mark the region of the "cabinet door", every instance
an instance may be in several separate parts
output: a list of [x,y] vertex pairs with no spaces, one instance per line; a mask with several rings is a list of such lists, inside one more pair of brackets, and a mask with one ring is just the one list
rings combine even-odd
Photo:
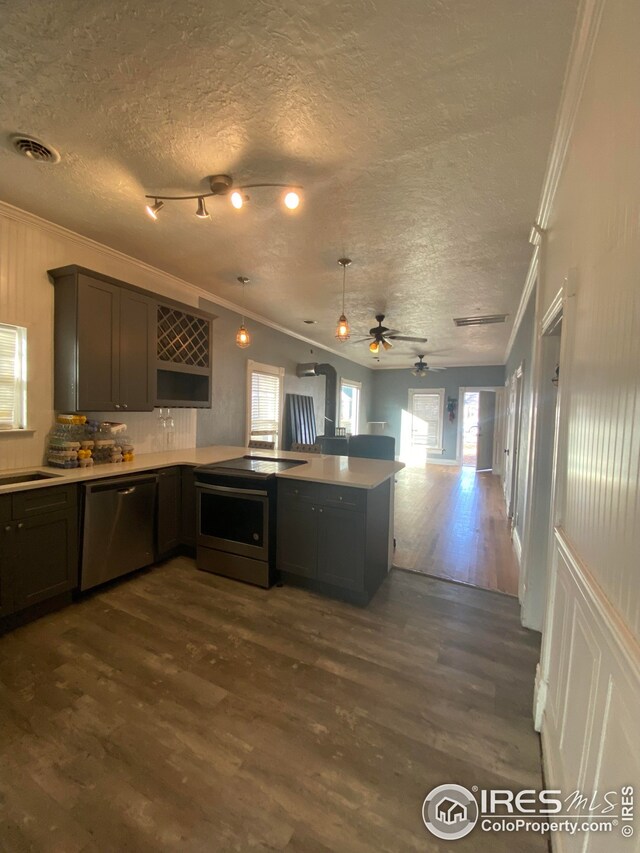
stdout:
[[196,518],[197,514],[195,481],[194,468],[188,467],[183,467],[181,474],[181,530],[180,537],[182,543],[194,547],[196,543]]
[[13,523],[16,530],[15,567],[15,610],[21,609],[55,596],[76,586],[78,569],[78,541],[76,513],[73,509],[28,517]]
[[306,577],[316,577],[317,571],[318,514],[316,506],[302,501],[290,500],[284,500],[278,505],[277,538],[277,568],[282,571]]
[[180,485],[180,471],[177,467],[159,471],[158,478],[158,504],[157,527],[157,544],[158,556],[161,557],[169,553],[180,544],[180,496],[181,490]]
[[362,590],[364,585],[365,538],[365,514],[325,506],[318,509],[318,580],[346,589],[357,591]]
[[120,335],[119,344],[119,398],[117,402],[121,409],[133,411],[152,411],[155,394],[152,383],[155,355],[155,326],[154,303],[142,294],[122,289],[120,293],[119,322]]
[[120,288],[85,275],[78,276],[77,342],[77,410],[98,411],[113,411],[119,401],[119,314]]

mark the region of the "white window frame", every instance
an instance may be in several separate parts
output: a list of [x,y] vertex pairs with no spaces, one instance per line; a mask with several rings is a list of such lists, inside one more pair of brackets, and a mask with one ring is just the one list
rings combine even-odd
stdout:
[[285,372],[284,368],[254,361],[250,359],[247,362],[246,396],[246,419],[245,432],[246,438],[245,445],[248,446],[251,438],[251,426],[252,414],[251,407],[252,397],[251,393],[252,385],[252,376],[253,372],[274,375],[279,378],[279,403],[278,424],[277,441],[274,448],[278,449],[281,447],[282,439],[283,412],[284,404],[284,376]]
[[445,388],[431,388],[424,387],[420,388],[410,388],[408,391],[408,410],[413,420],[413,397],[416,395],[430,394],[439,396],[439,412],[438,425],[437,446],[433,447],[428,446],[425,448],[427,455],[432,454],[441,454],[444,452],[443,441],[444,419],[445,411],[444,407],[445,403]]
[[12,377],[8,374],[2,377],[3,381],[14,383],[13,396],[13,418],[0,420],[0,431],[21,430],[27,430],[27,328],[11,324],[0,323],[0,330],[13,332],[16,337],[14,371]]
[[341,377],[339,385],[338,396],[339,394],[338,405],[338,422],[336,426],[342,427],[342,387],[348,387],[353,388],[358,390],[358,397],[356,417],[356,430],[359,429],[362,383],[354,380],[345,379]]

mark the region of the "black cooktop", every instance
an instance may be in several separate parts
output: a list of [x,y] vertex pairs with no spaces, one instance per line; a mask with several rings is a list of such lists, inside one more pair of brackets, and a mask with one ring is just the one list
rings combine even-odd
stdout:
[[199,467],[195,471],[197,479],[199,471],[203,474],[210,473],[218,473],[230,476],[248,477],[265,479],[273,477],[280,472],[306,463],[307,461],[253,456],[246,456]]

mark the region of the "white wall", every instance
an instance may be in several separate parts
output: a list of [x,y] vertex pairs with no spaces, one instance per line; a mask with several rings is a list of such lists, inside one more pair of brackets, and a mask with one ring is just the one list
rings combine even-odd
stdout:
[[[575,96],[581,67],[586,70],[581,98],[573,98],[577,108],[562,173],[547,212],[541,205],[544,233],[541,248],[537,328],[561,287],[565,286],[560,387],[560,415],[555,523],[551,554],[547,609],[537,693],[548,785],[601,791],[640,780],[640,744],[637,736],[640,687],[640,339],[640,4],[635,0],[583,0],[568,82]],[[569,838],[565,835],[554,838],[556,849],[589,851],[638,849],[610,837]],[[560,137],[571,116],[571,104],[564,103],[559,125]]]

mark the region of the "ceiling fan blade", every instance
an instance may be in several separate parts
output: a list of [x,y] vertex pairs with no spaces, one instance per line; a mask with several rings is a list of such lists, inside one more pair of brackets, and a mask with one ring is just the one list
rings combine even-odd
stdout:
[[351,342],[354,343],[361,343],[366,341],[370,341],[372,340],[371,336],[367,336]]
[[412,342],[422,343],[426,343],[428,339],[419,337],[413,337],[396,334],[387,334],[384,336],[394,340]]
[[430,371],[443,371],[447,369],[446,367],[431,367],[431,366],[427,369]]

